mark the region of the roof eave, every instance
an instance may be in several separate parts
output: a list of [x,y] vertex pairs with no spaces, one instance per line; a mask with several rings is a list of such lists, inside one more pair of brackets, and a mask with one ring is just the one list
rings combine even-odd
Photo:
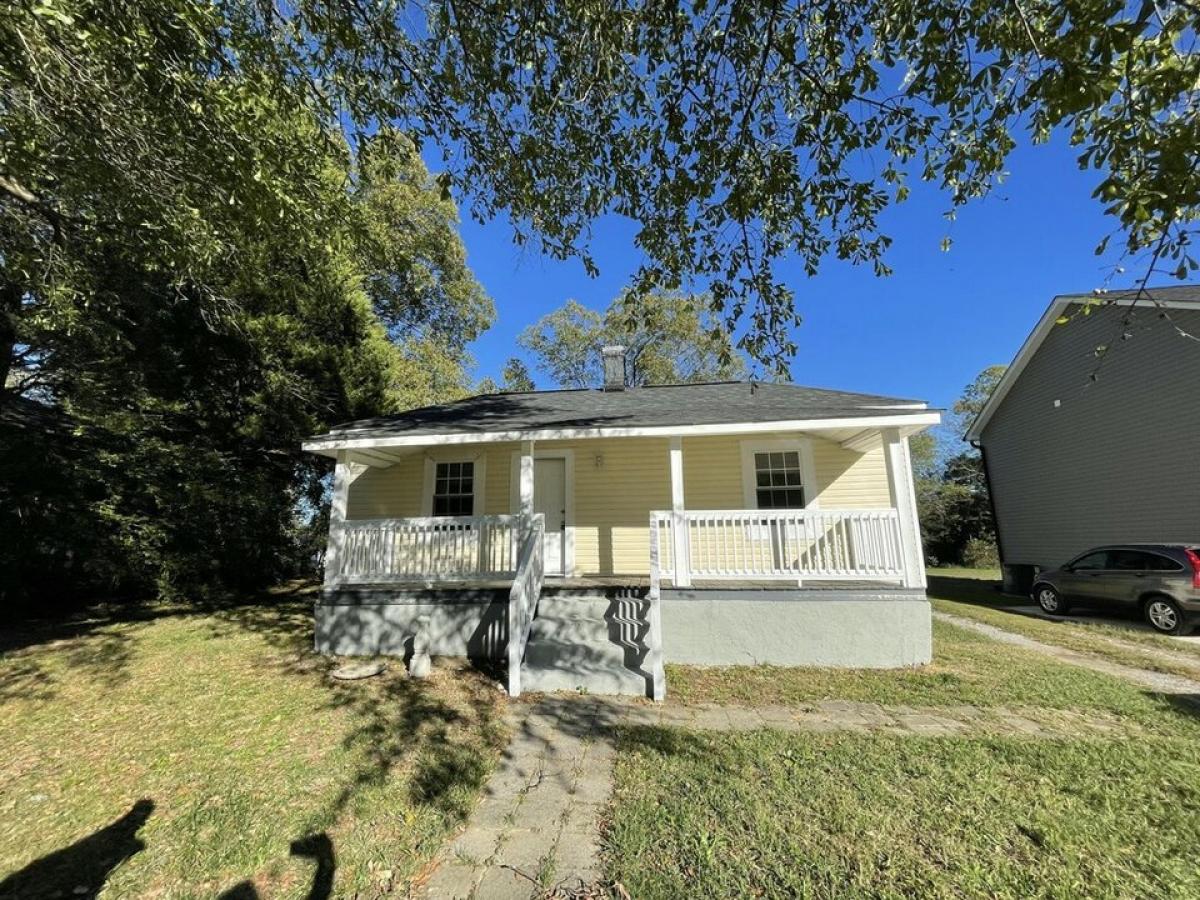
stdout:
[[373,447],[404,447],[506,442],[583,439],[757,434],[784,431],[816,431],[852,428],[902,428],[911,434],[940,423],[942,413],[922,406],[875,410],[866,415],[830,418],[778,420],[759,422],[734,422],[703,425],[678,425],[508,430],[451,432],[439,434],[355,435],[351,433],[319,435],[302,442],[303,450],[333,457],[340,450]]

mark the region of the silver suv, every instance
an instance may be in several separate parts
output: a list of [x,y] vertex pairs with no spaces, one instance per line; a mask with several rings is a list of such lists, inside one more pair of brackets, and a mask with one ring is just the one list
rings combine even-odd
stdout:
[[1160,632],[1173,635],[1189,634],[1200,615],[1200,545],[1170,544],[1125,544],[1094,548],[1056,569],[1041,571],[1035,578],[1031,595],[1044,612],[1055,615],[1066,614],[1073,603],[1098,604],[1140,611],[1147,623]]

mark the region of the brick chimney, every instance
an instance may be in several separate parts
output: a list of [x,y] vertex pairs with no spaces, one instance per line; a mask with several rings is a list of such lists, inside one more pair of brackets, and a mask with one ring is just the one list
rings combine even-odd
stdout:
[[602,387],[606,391],[623,391],[626,387],[626,347],[619,345],[610,345],[602,348],[604,382]]

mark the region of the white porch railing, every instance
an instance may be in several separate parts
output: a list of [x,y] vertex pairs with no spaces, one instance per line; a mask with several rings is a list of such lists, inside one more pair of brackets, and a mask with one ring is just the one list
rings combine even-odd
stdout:
[[[652,539],[661,546],[681,546],[681,554],[672,552],[661,568],[677,585],[681,581],[680,563],[691,578],[707,579],[852,580],[904,581],[904,562],[899,515],[896,509],[869,509],[865,510],[729,510],[658,512],[652,514]],[[676,545],[672,538],[676,523],[685,530],[686,540]]]
[[508,669],[507,676],[509,696],[516,697],[521,694],[521,671],[526,647],[544,582],[544,515],[539,513],[533,517],[522,544],[516,572],[510,592],[507,616],[508,632],[507,655]]
[[513,515],[489,515],[484,516],[404,518],[350,520],[343,523],[341,547],[338,556],[338,579],[342,584],[506,578],[510,577],[517,571],[521,517]]

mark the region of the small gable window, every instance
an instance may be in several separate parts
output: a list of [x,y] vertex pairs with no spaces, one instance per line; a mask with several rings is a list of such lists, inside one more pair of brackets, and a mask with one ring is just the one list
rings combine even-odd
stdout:
[[805,507],[805,496],[799,451],[754,452],[755,495],[758,509],[800,509]]
[[432,510],[433,516],[469,516],[474,514],[475,476],[475,464],[471,460],[460,462],[440,462],[436,463]]

